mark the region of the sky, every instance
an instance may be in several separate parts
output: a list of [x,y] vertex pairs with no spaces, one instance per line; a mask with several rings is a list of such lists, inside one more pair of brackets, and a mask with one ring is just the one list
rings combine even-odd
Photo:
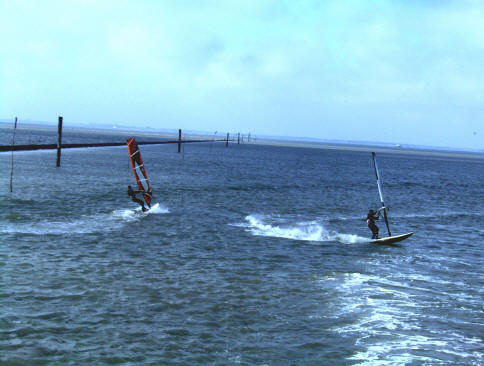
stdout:
[[106,124],[156,128],[249,133],[259,135],[306,137],[325,139],[372,141],[461,148],[484,149],[484,2],[468,0],[319,1],[303,0],[159,0],[42,0],[0,0],[0,119],[13,119],[56,122],[58,115],[64,116],[64,124]]

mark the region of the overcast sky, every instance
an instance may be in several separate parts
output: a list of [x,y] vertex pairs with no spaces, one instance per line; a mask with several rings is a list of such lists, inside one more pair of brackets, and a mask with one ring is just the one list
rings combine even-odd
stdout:
[[55,122],[58,115],[64,116],[64,123],[100,123],[227,132],[250,132],[254,134],[388,142],[484,149],[484,1],[395,0],[391,1],[218,0],[128,1],[116,0],[42,1],[0,0],[0,119],[18,118]]

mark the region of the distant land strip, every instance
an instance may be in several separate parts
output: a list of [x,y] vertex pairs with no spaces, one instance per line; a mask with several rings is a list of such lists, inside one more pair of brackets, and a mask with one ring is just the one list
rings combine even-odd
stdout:
[[[9,151],[21,151],[38,150],[57,149],[57,144],[30,144],[26,145],[0,145],[0,152]],[[100,147],[121,146],[126,145],[126,142],[108,142],[106,143],[87,143],[65,144],[61,144],[61,149],[70,148],[77,148]],[[220,139],[212,140],[204,139],[202,140],[180,140],[158,141],[152,141],[136,142],[140,145],[167,144],[179,143],[214,142],[227,142],[227,139]],[[229,141],[235,141],[230,139],[229,139]]]

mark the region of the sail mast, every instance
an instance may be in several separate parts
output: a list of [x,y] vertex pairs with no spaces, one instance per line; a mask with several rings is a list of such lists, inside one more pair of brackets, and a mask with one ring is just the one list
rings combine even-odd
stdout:
[[375,156],[375,152],[372,152],[372,156],[374,165],[375,172],[380,198],[383,210],[384,220],[387,227],[388,232],[388,236],[391,237],[391,233],[388,220],[387,211],[386,206],[385,208],[384,200],[381,188],[379,176],[378,168]]

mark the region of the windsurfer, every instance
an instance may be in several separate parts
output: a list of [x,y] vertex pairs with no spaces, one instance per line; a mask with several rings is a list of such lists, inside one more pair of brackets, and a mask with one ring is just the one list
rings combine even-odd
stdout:
[[378,235],[379,229],[377,225],[376,226],[375,221],[379,219],[380,213],[379,209],[377,215],[375,215],[375,210],[370,209],[367,216],[367,223],[369,228],[372,232],[372,239],[379,239]]
[[128,185],[128,194],[132,201],[138,203],[141,207],[143,212],[145,212],[147,210],[142,200],[138,199],[136,196],[136,194],[140,193],[144,193],[145,192],[140,190],[134,191],[130,185]]

